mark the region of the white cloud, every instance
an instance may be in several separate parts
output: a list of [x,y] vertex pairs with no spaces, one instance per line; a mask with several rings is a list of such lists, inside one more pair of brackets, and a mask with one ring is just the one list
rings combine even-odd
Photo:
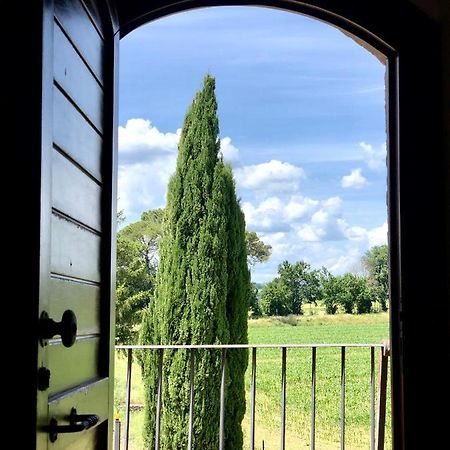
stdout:
[[[118,188],[119,193],[118,208],[124,210],[129,221],[137,220],[142,212],[148,209],[164,206],[168,182],[175,169],[181,131],[163,133],[148,120],[140,118],[134,118],[127,121],[125,126],[120,126],[118,131],[119,143],[119,165]],[[226,162],[236,164],[239,160],[239,151],[232,143],[230,137],[226,137],[221,140],[221,151]]]
[[118,133],[118,143],[120,155],[120,162],[122,165],[148,162],[162,156],[166,156],[177,152],[181,132],[180,128],[175,134],[170,132],[166,133],[161,132],[148,120],[140,118],[134,118],[127,121],[125,127],[119,126]]
[[268,281],[274,277],[279,263],[286,259],[293,262],[303,259],[316,267],[324,265],[335,274],[341,274],[349,271],[358,273],[361,269],[361,256],[372,246],[386,243],[387,237],[387,223],[370,229],[359,226],[350,226],[342,212],[342,199],[336,196],[323,200],[318,200],[298,195],[292,195],[285,201],[277,196],[271,196],[256,204],[247,201],[242,204],[248,228],[258,232],[262,240],[272,246],[272,254],[269,262],[264,265],[264,270],[259,268],[254,274],[256,281]]
[[229,137],[225,137],[221,139],[220,144],[220,149],[224,159],[224,161],[232,165],[235,165],[239,160],[239,151],[231,142],[231,138]]
[[118,206],[119,210],[123,209],[127,218],[131,221],[137,220],[143,211],[164,206],[168,182],[175,169],[176,163],[176,154],[154,159],[153,161],[140,164],[124,165],[119,165],[118,184],[118,193],[119,191]]
[[321,203],[321,207],[313,214],[310,221],[300,226],[297,230],[297,234],[299,238],[307,242],[323,241],[342,240],[347,238],[346,234],[348,226],[346,222],[342,217],[341,209],[342,201],[339,197],[331,197]]
[[388,226],[386,221],[381,226],[370,229],[366,229],[361,227],[352,227],[347,230],[347,234],[350,240],[348,241],[346,250],[336,257],[334,261],[330,261],[328,267],[332,273],[341,274],[349,271],[352,272],[362,272],[361,258],[364,253],[370,248],[377,245],[382,245],[387,243]]
[[369,247],[386,244],[388,235],[388,226],[386,220],[381,226],[375,227],[371,229],[368,229],[361,227],[356,226],[350,227],[346,230],[346,234],[349,240],[363,242]]
[[235,176],[238,186],[244,188],[259,191],[264,190],[272,193],[287,192],[293,192],[298,191],[301,179],[305,178],[305,171],[300,167],[295,166],[289,163],[276,160],[271,161],[259,164],[246,166],[239,168],[235,170]]
[[269,197],[255,206],[249,202],[245,202],[241,205],[245,215],[246,223],[249,228],[258,232],[265,232],[278,233],[291,231],[297,240],[308,242],[348,239],[347,233],[348,225],[342,217],[341,206],[343,201],[338,197],[331,197],[322,201],[300,196],[295,194],[287,202],[283,202],[278,196]]
[[381,226],[377,227],[374,228],[368,231],[368,237],[369,247],[387,244],[388,234],[388,225],[386,220]]
[[363,227],[357,226],[353,226],[348,228],[346,234],[348,238],[349,239],[355,241],[360,241],[366,239],[367,235],[367,230]]
[[249,202],[243,202],[241,206],[245,216],[247,227],[253,230],[260,231],[280,232],[289,230],[290,226],[284,219],[283,215],[285,206],[281,200],[277,196],[273,196],[266,199],[256,206]]
[[331,256],[326,259],[325,266],[329,269],[332,274],[338,275],[343,274],[347,272],[355,272],[355,268],[357,268],[361,259],[362,254],[360,248],[355,246],[351,247],[347,247],[344,252],[340,252],[340,254],[335,255]]
[[285,208],[284,214],[287,220],[295,222],[303,220],[308,217],[310,217],[317,208],[320,202],[316,200],[298,195],[293,195],[290,199]]
[[128,220],[137,220],[142,212],[148,209],[164,206],[167,184],[171,175],[175,169],[178,147],[181,131],[164,133],[159,131],[149,120],[137,118],[127,120],[125,127],[120,126],[118,131],[119,141],[118,208],[123,209]]
[[335,214],[336,214],[340,213],[342,204],[342,200],[339,196],[335,196],[329,198],[323,202],[323,205],[328,209],[330,213]]
[[357,169],[352,170],[350,174],[342,177],[341,182],[341,186],[344,188],[361,188],[367,185],[368,184],[367,180],[361,173],[362,169],[361,168],[357,168]]
[[386,156],[387,148],[386,143],[382,144],[378,150],[374,149],[372,145],[365,142],[360,142],[359,145],[363,149],[364,153],[365,160],[369,168],[373,170],[386,169]]
[[[298,195],[293,195],[287,202],[283,201],[278,196],[272,196],[265,199],[256,206],[249,202],[243,202],[242,207],[246,221],[247,226],[251,229],[260,232],[268,232],[275,233],[284,232],[295,228],[297,224],[309,221],[313,215],[319,208],[321,203],[316,200]],[[328,200],[322,203],[325,204]]]

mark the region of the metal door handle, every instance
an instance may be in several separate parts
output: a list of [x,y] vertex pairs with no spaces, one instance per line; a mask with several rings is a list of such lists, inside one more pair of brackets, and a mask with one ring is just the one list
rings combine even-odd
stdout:
[[52,418],[48,427],[49,438],[51,442],[55,442],[57,439],[59,433],[72,433],[84,431],[89,429],[95,426],[100,420],[99,416],[92,414],[77,414],[77,410],[73,407],[69,416],[69,425],[58,425],[58,420],[54,417]]
[[70,347],[76,342],[77,328],[77,319],[75,313],[71,310],[66,310],[63,314],[60,322],[56,322],[48,316],[47,312],[43,311],[40,318],[39,331],[41,344],[46,346],[46,340],[50,339],[57,335],[61,335],[62,344],[66,347]]

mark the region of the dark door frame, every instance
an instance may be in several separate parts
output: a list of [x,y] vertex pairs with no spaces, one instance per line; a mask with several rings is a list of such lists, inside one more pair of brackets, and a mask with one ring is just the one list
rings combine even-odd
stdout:
[[[107,21],[110,31],[106,39],[109,46],[107,68],[112,77],[117,80],[118,40],[140,25],[169,14],[197,7],[232,5],[268,6],[305,14],[339,27],[388,55],[389,183],[392,298],[391,327],[393,354],[393,397],[394,449],[440,449],[447,442],[448,412],[439,412],[448,397],[448,372],[441,365],[449,351],[448,256],[446,252],[450,237],[450,231],[445,221],[445,212],[449,198],[445,196],[446,154],[444,143],[441,31],[439,24],[413,6],[412,0],[233,0],[110,0],[82,0],[102,7],[108,5]],[[42,136],[48,120],[42,116],[42,76],[44,61],[48,61],[42,37],[43,12],[47,6],[46,0],[30,2],[7,2],[5,15],[19,39],[13,33],[5,48],[13,50],[11,57],[6,59],[5,73],[9,77],[7,99],[13,113],[7,115],[7,129],[13,130],[16,141],[11,168],[17,172],[17,181],[24,189],[17,190],[11,209],[7,209],[8,216],[18,228],[22,225],[24,239],[19,239],[8,263],[10,269],[4,279],[15,278],[20,289],[21,314],[18,318],[17,302],[9,302],[13,307],[8,317],[15,318],[21,326],[11,346],[11,361],[21,363],[21,377],[14,376],[18,369],[15,365],[7,388],[16,394],[12,417],[19,417],[23,432],[15,437],[15,445],[22,448],[36,448],[36,372],[39,307],[37,300],[39,291],[41,208],[41,181],[40,164]],[[115,119],[111,118],[110,136],[112,152],[117,148]],[[109,104],[107,113],[111,116],[115,113],[117,105]],[[24,83],[17,73],[25,73],[29,81]],[[425,301],[430,301],[430,309],[424,308]],[[112,79],[108,89],[115,89]]]
[[[152,2],[132,1],[115,2],[116,35],[123,37],[141,25],[165,16],[191,9],[212,6],[259,6],[276,8],[307,15],[335,26],[352,36],[369,50],[384,55],[387,61],[386,106],[388,145],[388,214],[390,250],[391,304],[390,324],[392,359],[393,444],[395,449],[420,448],[417,430],[426,426],[423,416],[412,412],[419,404],[428,409],[434,404],[420,386],[429,374],[426,362],[418,363],[417,352],[427,356],[427,360],[437,362],[445,345],[440,343],[446,334],[445,325],[437,319],[424,325],[421,309],[425,298],[434,297],[444,315],[448,308],[445,297],[446,287],[444,243],[445,239],[444,215],[445,207],[443,183],[445,162],[439,124],[441,107],[439,95],[440,61],[439,29],[430,19],[406,1],[373,0],[301,0],[174,0],[170,3],[162,0]],[[419,261],[440,261],[441,265],[420,264]],[[436,436],[427,438],[428,449]],[[418,183],[418,174],[423,174],[423,183]],[[445,386],[445,379],[441,377],[441,386]],[[428,337],[423,340],[422,333]]]

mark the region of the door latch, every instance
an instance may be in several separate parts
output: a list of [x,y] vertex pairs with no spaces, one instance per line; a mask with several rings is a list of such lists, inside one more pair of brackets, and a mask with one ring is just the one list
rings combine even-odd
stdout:
[[69,417],[69,425],[58,425],[58,420],[54,417],[51,418],[49,426],[46,428],[49,434],[49,438],[50,442],[56,442],[59,433],[74,433],[84,431],[94,427],[100,420],[99,416],[94,414],[77,414],[77,410],[74,408],[72,408]]

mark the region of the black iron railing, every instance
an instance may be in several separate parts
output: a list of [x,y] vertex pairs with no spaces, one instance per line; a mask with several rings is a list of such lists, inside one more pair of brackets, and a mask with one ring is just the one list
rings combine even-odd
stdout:
[[[190,397],[188,429],[188,450],[193,450],[192,444],[194,413],[194,403],[195,387],[194,383],[195,367],[195,355],[197,350],[203,349],[220,351],[222,355],[220,394],[220,409],[218,450],[224,449],[225,386],[226,370],[225,359],[226,352],[232,349],[249,349],[251,353],[250,423],[250,450],[255,450],[255,407],[257,378],[256,367],[258,349],[281,349],[280,449],[286,450],[286,389],[287,349],[311,349],[311,419],[310,446],[311,450],[316,450],[316,366],[317,350],[325,348],[340,348],[341,352],[340,375],[340,449],[345,450],[345,406],[346,384],[346,348],[366,348],[370,350],[370,387],[371,409],[370,446],[371,450],[383,450],[384,442],[388,361],[389,354],[389,346],[387,342],[380,344],[292,344],[288,345],[276,344],[246,345],[242,344],[228,345],[136,345],[130,346],[120,345],[116,346],[117,350],[127,350],[127,370],[125,402],[125,423],[123,441],[123,450],[128,450],[130,421],[131,378],[132,372],[133,350],[153,351],[158,352],[158,369],[155,436],[155,450],[160,450],[160,422],[162,403],[162,392],[163,388],[162,378],[164,350],[188,350],[190,354]],[[380,370],[378,380],[378,400],[376,405],[375,394],[376,390],[375,361],[375,349],[380,349]],[[116,438],[115,450],[121,450],[120,438]],[[119,426],[120,422],[116,420],[116,436],[120,436]]]

